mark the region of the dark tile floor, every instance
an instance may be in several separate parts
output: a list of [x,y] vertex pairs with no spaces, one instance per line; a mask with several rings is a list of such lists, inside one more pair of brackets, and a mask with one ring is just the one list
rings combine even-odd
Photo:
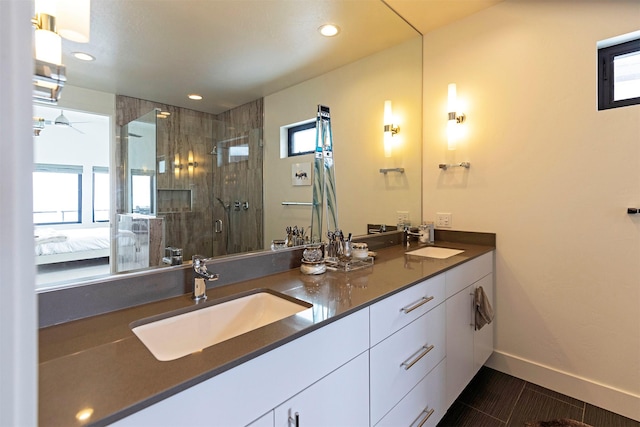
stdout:
[[483,367],[449,409],[437,427],[522,427],[527,421],[547,421],[560,418],[568,418],[583,422],[594,427],[640,427],[640,422],[635,421],[545,388],[486,367]]

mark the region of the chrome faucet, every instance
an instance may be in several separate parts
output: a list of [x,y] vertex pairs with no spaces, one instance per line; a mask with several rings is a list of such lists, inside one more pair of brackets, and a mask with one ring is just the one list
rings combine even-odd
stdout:
[[371,225],[369,226],[374,228],[368,228],[368,234],[372,234],[383,233],[387,231],[386,229],[386,225],[384,224],[382,224],[378,227],[380,228],[375,228],[375,226],[371,226]]
[[192,299],[197,302],[207,299],[206,290],[206,281],[218,281],[219,275],[208,272],[205,262],[209,260],[199,255],[192,255],[192,262],[194,270],[194,283],[192,295]]
[[422,236],[422,232],[415,232],[411,231],[411,227],[407,225],[406,224],[403,228],[403,243],[407,246],[411,245],[410,244],[410,238],[411,236],[415,236],[419,238]]
[[162,260],[163,264],[173,265],[181,265],[183,260],[182,255],[182,249],[170,246],[165,248],[165,256]]

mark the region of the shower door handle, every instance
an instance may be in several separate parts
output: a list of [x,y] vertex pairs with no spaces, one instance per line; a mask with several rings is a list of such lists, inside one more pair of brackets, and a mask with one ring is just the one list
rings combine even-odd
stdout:
[[216,219],[214,222],[214,232],[217,233],[222,233],[223,229],[223,221],[220,219]]

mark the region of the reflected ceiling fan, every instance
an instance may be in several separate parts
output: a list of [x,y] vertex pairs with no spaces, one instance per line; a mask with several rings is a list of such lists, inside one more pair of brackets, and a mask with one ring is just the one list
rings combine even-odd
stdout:
[[54,125],[60,127],[65,127],[73,129],[79,133],[84,134],[84,132],[77,128],[72,125],[79,123],[88,123],[86,122],[71,122],[64,114],[62,109],[60,115],[53,121],[45,119],[41,117],[33,117],[33,122],[34,136],[39,136],[41,131],[43,130],[46,125]]

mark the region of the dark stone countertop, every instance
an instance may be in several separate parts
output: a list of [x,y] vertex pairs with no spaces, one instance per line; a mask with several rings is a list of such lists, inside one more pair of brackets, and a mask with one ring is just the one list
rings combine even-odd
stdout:
[[[235,284],[209,289],[207,303],[257,288],[270,289],[313,304],[313,319],[303,319],[298,316],[292,316],[178,359],[165,362],[158,361],[130,329],[131,322],[193,305],[189,294],[41,329],[39,335],[39,425],[106,425],[155,403],[349,314],[361,309],[419,282],[493,250],[495,246],[438,241],[437,246],[464,249],[464,253],[445,259],[405,256],[405,248],[401,245],[378,250],[374,266],[351,272],[328,271],[325,275],[305,276],[297,269]],[[83,422],[76,419],[76,413],[87,408],[93,408],[91,419]],[[418,248],[416,243],[409,250]]]

